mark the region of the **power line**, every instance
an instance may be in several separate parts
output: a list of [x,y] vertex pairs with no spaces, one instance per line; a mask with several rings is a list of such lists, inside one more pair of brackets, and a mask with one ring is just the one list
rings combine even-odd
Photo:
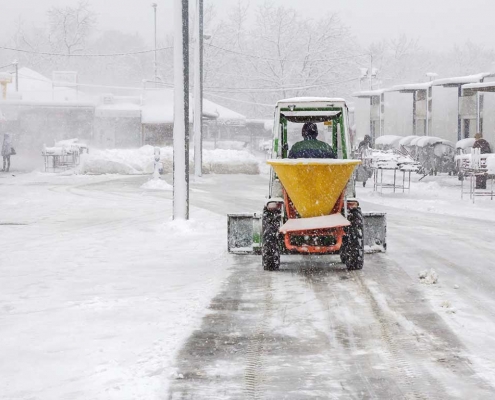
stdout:
[[13,66],[12,65],[12,63],[4,66],[1,66],[0,69],[4,69],[5,68]]
[[[14,51],[31,54],[52,56],[65,57],[110,57],[123,56],[143,54],[147,53],[151,53],[155,51],[155,49],[149,50],[145,50],[133,52],[121,53],[99,54],[70,54],[56,53],[42,52],[27,50],[13,48],[2,46],[0,46],[0,49]],[[168,50],[173,48],[173,46],[167,46],[169,47],[164,47],[156,49],[156,51]]]
[[[209,87],[205,87],[209,94],[213,95],[213,93],[254,93],[275,92],[310,89],[315,88],[333,86],[357,80],[360,78],[353,78],[341,81],[328,82],[319,84],[295,87],[264,88],[231,88]],[[47,78],[46,79],[42,79],[19,73],[19,76],[31,80],[39,81],[67,87],[77,87],[102,88],[126,90],[147,90],[143,87],[137,87],[115,86],[94,84],[76,83],[67,85],[67,82],[62,82],[52,81]],[[162,82],[157,82],[161,85],[167,88],[173,89],[173,84]],[[221,98],[221,96],[216,95],[216,96]],[[153,88],[149,89],[153,91]]]
[[[233,50],[223,48],[212,44],[208,44],[208,46],[227,52],[252,58],[259,59],[267,61],[290,62],[304,62],[304,59],[278,59],[260,56],[245,53]],[[306,60],[311,62],[322,61],[330,62],[366,56],[370,56],[370,53],[362,53],[364,54],[351,55],[333,59],[314,59]]]
[[222,99],[233,101],[235,102],[248,104],[261,106],[273,108],[274,106],[274,104],[269,104],[259,103],[241,100],[231,98],[217,95],[210,92],[205,92],[209,95],[207,96],[211,96]]
[[[210,93],[249,93],[276,92],[296,90],[302,90],[323,87],[333,86],[349,82],[358,80],[360,78],[353,78],[341,81],[328,82],[319,84],[303,86],[295,87],[264,88],[208,88]],[[218,90],[211,90],[216,89]]]

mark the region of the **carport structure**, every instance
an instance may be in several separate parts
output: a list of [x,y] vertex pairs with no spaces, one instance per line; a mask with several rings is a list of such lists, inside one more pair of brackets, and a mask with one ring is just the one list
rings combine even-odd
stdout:
[[384,135],[385,111],[385,101],[384,97],[385,90],[373,90],[369,91],[361,91],[353,94],[353,97],[360,98],[369,99],[370,107],[370,135],[373,141],[377,138],[376,137]]
[[[462,90],[463,98],[471,98],[476,97],[477,100],[475,113],[477,124],[477,131],[483,133],[485,139],[489,141],[493,149],[495,146],[495,119],[493,107],[490,107],[491,103],[495,103],[495,96],[489,96],[485,98],[486,93],[495,93],[495,81],[485,82],[466,84],[462,86]],[[484,112],[489,110],[489,112]]]
[[482,121],[479,117],[479,113],[481,100],[478,92],[469,91],[463,94],[463,85],[484,83],[485,79],[495,77],[495,73],[486,72],[478,74],[459,77],[438,79],[431,82],[432,87],[435,86],[441,86],[445,88],[457,88],[458,102],[457,140],[470,137],[473,130],[472,125],[476,124],[476,130],[481,130]]
[[422,83],[399,85],[394,86],[386,91],[404,93],[413,95],[412,112],[413,135],[424,136],[429,136],[431,133],[432,95],[431,84],[430,82],[427,83]]

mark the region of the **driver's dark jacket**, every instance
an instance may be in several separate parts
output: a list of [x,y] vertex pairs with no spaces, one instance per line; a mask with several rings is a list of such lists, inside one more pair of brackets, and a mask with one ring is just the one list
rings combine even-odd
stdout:
[[294,159],[299,158],[336,158],[334,151],[328,143],[320,141],[315,138],[306,138],[302,141],[298,142],[293,145],[289,153],[288,158]]

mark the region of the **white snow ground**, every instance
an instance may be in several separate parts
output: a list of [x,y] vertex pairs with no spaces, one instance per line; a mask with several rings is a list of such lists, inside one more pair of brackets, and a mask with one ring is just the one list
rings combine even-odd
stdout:
[[170,366],[176,352],[198,323],[211,298],[218,290],[227,273],[228,264],[225,253],[226,220],[204,210],[192,208],[192,221],[171,221],[171,201],[146,195],[142,189],[125,195],[108,191],[87,190],[85,185],[108,185],[109,181],[122,189],[127,182],[116,176],[59,176],[50,174],[33,173],[19,176],[0,175],[0,230],[1,234],[0,269],[1,278],[0,305],[1,338],[0,343],[0,397],[6,399],[162,399],[167,391],[167,382],[173,371]]
[[[7,399],[166,399],[170,383],[180,381],[177,354],[194,331],[202,339],[201,318],[212,313],[208,309],[211,299],[227,287],[247,287],[245,308],[266,300],[265,275],[256,274],[260,259],[254,257],[232,269],[232,257],[226,255],[226,212],[260,211],[267,183],[266,176],[214,175],[192,180],[192,222],[170,221],[172,192],[142,189],[150,177],[84,176],[31,173],[14,176],[0,173],[0,230],[1,234],[0,271],[0,355],[0,394]],[[373,193],[370,188],[357,188],[365,210],[388,211],[389,250],[386,256],[372,255],[360,279],[347,281],[340,271],[318,269],[319,273],[299,272],[293,266],[284,273],[269,275],[274,289],[273,308],[259,310],[274,315],[262,329],[275,329],[312,353],[297,368],[307,379],[298,399],[323,395],[314,388],[325,389],[324,373],[331,375],[336,393],[343,389],[336,381],[359,377],[356,387],[345,387],[347,395],[365,396],[380,388],[373,385],[390,366],[406,374],[406,383],[413,378],[407,375],[427,368],[439,383],[451,382],[447,398],[460,398],[474,388],[456,379],[455,370],[461,365],[469,365],[465,372],[495,387],[495,310],[494,235],[491,221],[495,219],[495,201],[478,198],[474,207],[468,199],[461,201],[457,178],[428,177],[421,183],[414,182],[410,193]],[[236,387],[235,374],[244,377],[244,365],[229,362],[210,365],[208,372],[220,382],[209,388]],[[453,341],[446,331],[428,332],[431,314],[421,314],[425,308],[441,318],[466,348],[455,350],[455,357],[443,349]],[[386,350],[392,359],[388,364],[378,359],[382,356],[377,319],[386,320],[385,339],[402,325],[401,337]],[[286,361],[264,357],[267,375],[282,368],[290,379],[294,354],[278,354]],[[422,285],[418,273],[434,268],[439,278],[435,285]],[[218,304],[213,308],[223,310],[218,323],[229,324],[229,311],[236,300],[232,303]],[[417,336],[426,353],[407,354]],[[241,342],[238,355],[246,345],[252,349],[242,332],[236,332]],[[400,359],[393,359],[401,343],[408,343]],[[256,327],[259,321],[247,319],[245,329]],[[338,361],[338,369],[327,370],[332,359]],[[289,342],[269,344],[279,351]],[[393,385],[392,375],[378,386]],[[338,347],[319,352],[318,345]],[[314,342],[304,339],[308,332],[318,340]],[[370,364],[379,369],[354,370]],[[365,332],[358,326],[363,323],[370,328]],[[452,364],[452,370],[439,369]]]

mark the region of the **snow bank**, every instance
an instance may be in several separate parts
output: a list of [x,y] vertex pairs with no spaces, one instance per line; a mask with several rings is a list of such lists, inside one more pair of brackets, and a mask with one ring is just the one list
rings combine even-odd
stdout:
[[[80,165],[77,172],[83,174],[120,174],[124,175],[143,174],[149,174],[153,173],[154,165],[154,146],[144,146],[138,149],[120,149],[96,150],[82,156]],[[246,151],[234,150],[215,149],[215,150],[203,150],[203,172],[206,174],[212,173],[221,174],[259,174],[259,162],[254,155]],[[163,166],[164,173],[171,173],[173,170],[173,151],[172,147],[165,147],[160,149],[161,159]],[[191,150],[190,157],[190,170],[194,169],[194,154]]]
[[152,179],[142,185],[141,188],[147,190],[154,190],[169,191],[173,191],[173,186],[169,184],[165,181],[160,179]]

